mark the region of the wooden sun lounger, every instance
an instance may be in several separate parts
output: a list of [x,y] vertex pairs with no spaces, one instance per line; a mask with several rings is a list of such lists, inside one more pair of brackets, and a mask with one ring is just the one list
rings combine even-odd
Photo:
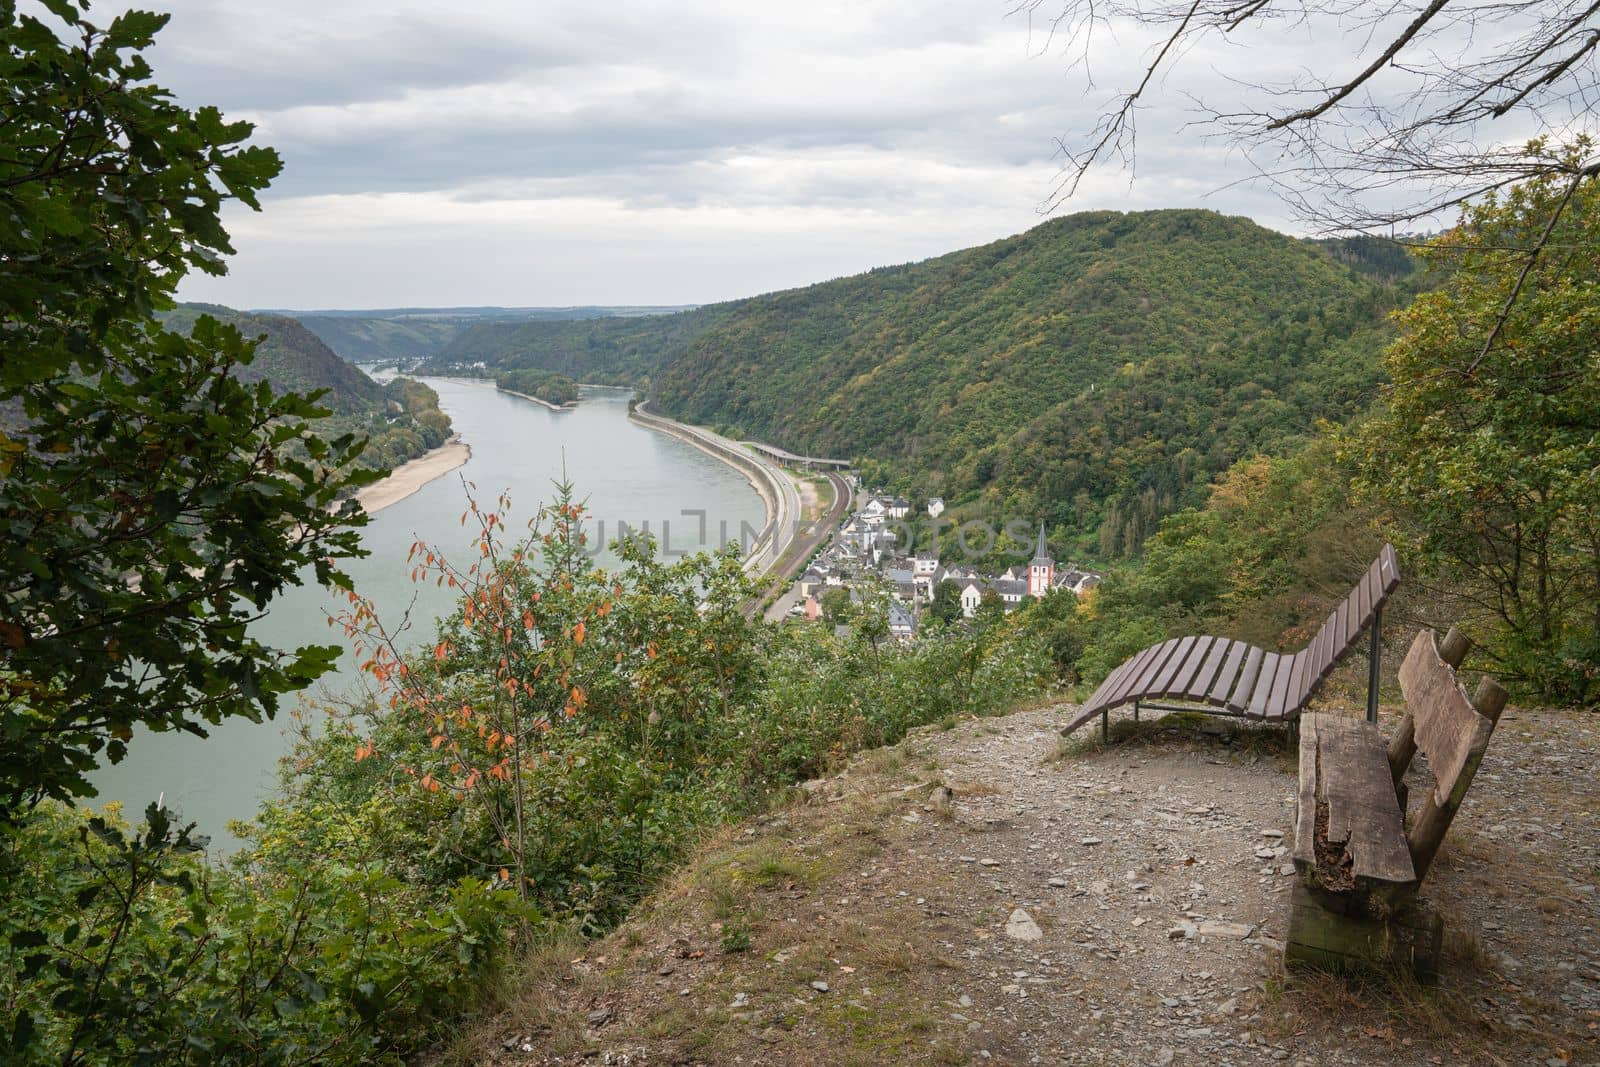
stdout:
[[[1399,584],[1398,563],[1392,546],[1386,545],[1353,590],[1327,618],[1307,647],[1293,654],[1271,653],[1238,640],[1209,636],[1173,638],[1139,652],[1112,671],[1061,732],[1065,736],[1096,716],[1101,716],[1103,737],[1109,733],[1108,713],[1115,708],[1133,703],[1136,718],[1142,706],[1171,711],[1195,711],[1269,721],[1293,721],[1323,680],[1357,644],[1363,631],[1371,630],[1368,719],[1375,722],[1382,606]],[[1157,700],[1182,701],[1179,706],[1151,703]]]

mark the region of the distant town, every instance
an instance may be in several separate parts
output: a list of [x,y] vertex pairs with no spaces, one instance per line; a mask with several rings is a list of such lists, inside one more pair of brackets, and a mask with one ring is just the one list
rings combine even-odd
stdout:
[[[840,616],[852,615],[874,600],[886,604],[890,635],[906,642],[916,638],[928,616],[972,619],[987,603],[1007,613],[1062,589],[1081,598],[1100,584],[1103,575],[1069,564],[1059,567],[1048,549],[1043,522],[1039,526],[1032,560],[994,575],[972,567],[943,563],[935,549],[907,553],[898,532],[912,516],[912,504],[907,499],[874,491],[859,495],[857,508],[845,517],[832,540],[822,548],[797,580],[785,602],[793,601],[784,613],[788,618],[831,623],[842,630],[849,628]],[[928,497],[923,508],[929,519],[938,519],[946,509],[942,497]]]

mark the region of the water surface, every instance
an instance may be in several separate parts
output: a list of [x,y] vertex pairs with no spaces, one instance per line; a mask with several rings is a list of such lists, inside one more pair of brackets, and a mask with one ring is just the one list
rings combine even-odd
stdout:
[[[434,619],[453,610],[450,590],[410,583],[406,556],[418,536],[465,561],[471,548],[471,531],[459,523],[468,501],[462,479],[472,482],[481,506],[491,507],[504,490],[512,496],[511,530],[518,531],[552,495],[552,483],[565,474],[589,509],[591,535],[615,539],[620,523],[648,528],[674,552],[713,547],[761,527],[765,513],[759,496],[741,474],[678,439],[643,428],[626,419],[629,391],[586,387],[576,408],[558,412],[477,382],[423,378],[439,393],[442,407],[473,451],[463,467],[377,514],[361,535],[370,556],[346,565],[358,589],[373,599],[386,623],[396,627],[409,609],[415,641],[432,640]],[[225,847],[234,842],[225,830],[228,820],[249,818],[276,784],[276,764],[290,744],[282,715],[278,721],[258,724],[235,720],[211,729],[209,740],[187,735],[136,733],[125,761],[93,776],[101,795],[94,803],[120,800],[132,815],[159,796]],[[316,586],[301,586],[282,595],[254,631],[271,645],[345,644],[341,631],[326,620],[344,605]],[[363,683],[346,650],[337,676],[326,677],[313,694],[317,700],[345,699]],[[616,563],[608,549],[595,557],[603,567]],[[322,712],[307,710],[313,723]]]

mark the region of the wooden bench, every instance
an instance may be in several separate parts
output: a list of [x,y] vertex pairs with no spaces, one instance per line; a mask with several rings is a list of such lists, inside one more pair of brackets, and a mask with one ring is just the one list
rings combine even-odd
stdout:
[[[1339,970],[1407,967],[1423,979],[1437,974],[1443,921],[1415,896],[1473,779],[1507,698],[1495,680],[1485,677],[1470,700],[1455,676],[1470,644],[1453,628],[1441,646],[1427,629],[1416,637],[1398,675],[1408,710],[1393,739],[1387,743],[1376,726],[1356,719],[1315,712],[1301,719],[1298,798],[1293,855],[1299,878],[1293,890],[1285,962]],[[1405,775],[1417,751],[1424,753],[1435,781],[1407,830]]]
[[[1061,732],[1064,737],[1097,715],[1101,718],[1102,738],[1109,737],[1109,710],[1132,703],[1136,720],[1143,706],[1168,711],[1196,711],[1269,721],[1293,721],[1321,683],[1356,645],[1362,633],[1370,629],[1368,719],[1375,722],[1382,607],[1399,583],[1398,563],[1392,546],[1386,545],[1348,596],[1329,614],[1306,649],[1286,656],[1266,651],[1241,641],[1209,636],[1174,638],[1143,650],[1112,671]],[[1152,703],[1156,700],[1183,701],[1180,705]]]

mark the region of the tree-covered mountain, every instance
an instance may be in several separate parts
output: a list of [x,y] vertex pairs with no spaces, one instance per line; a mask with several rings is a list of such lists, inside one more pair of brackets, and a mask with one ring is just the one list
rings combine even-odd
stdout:
[[554,371],[581,382],[616,385],[646,385],[660,368],[679,358],[701,334],[747,302],[743,301],[650,316],[609,316],[583,320],[477,324],[467,327],[425,365],[429,369],[442,372],[472,370],[481,362],[491,371],[508,370]]
[[650,316],[682,310],[676,307],[635,306],[403,308],[350,311],[267,311],[297,319],[339,355],[349,361],[364,363],[408,362],[435,357],[448,348],[464,331],[489,324],[514,325],[530,322],[559,322],[616,317]]
[[359,459],[363,466],[387,470],[442,444],[451,435],[450,419],[439,409],[437,394],[421,383],[399,378],[381,385],[357,367],[338,356],[301,322],[284,316],[243,312],[217,305],[185,303],[161,316],[168,327],[187,334],[202,314],[236,327],[246,339],[261,338],[251,363],[235,369],[234,375],[247,384],[267,379],[278,391],[326,391],[318,402],[333,413],[317,423],[325,437],[351,431],[366,434],[370,441]]
[[806,453],[856,458],[870,478],[914,494],[937,494],[958,505],[956,514],[1005,513],[1038,516],[1075,535],[1078,551],[1110,558],[1135,550],[1160,516],[1198,500],[1202,487],[1242,455],[1283,449],[1308,434],[1318,419],[1343,419],[1364,407],[1380,378],[1378,354],[1411,263],[1402,248],[1371,240],[1306,242],[1208,211],[1176,210],[1140,213],[1094,212],[1058,218],[1017,236],[937,258],[656,319],[478,326],[462,333],[435,362],[560,371],[575,379],[649,384],[657,411]]

